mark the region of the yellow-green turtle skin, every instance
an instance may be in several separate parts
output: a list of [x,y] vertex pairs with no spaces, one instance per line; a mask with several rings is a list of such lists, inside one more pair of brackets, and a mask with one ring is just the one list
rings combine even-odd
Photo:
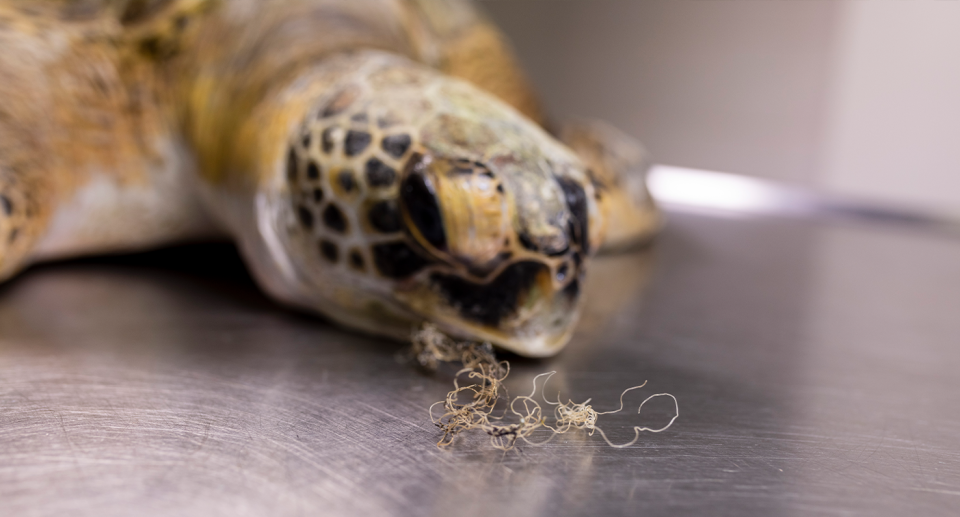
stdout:
[[544,117],[503,36],[464,0],[0,0],[0,281],[34,262],[87,254],[145,249],[184,239],[223,235],[234,238],[259,284],[278,301],[316,312],[361,331],[403,339],[421,322],[430,320],[452,336],[487,341],[527,356],[553,355],[569,340],[582,304],[581,287],[591,256],[602,247],[621,247],[647,239],[660,221],[643,183],[644,151],[633,141],[601,122],[581,122],[544,129]]

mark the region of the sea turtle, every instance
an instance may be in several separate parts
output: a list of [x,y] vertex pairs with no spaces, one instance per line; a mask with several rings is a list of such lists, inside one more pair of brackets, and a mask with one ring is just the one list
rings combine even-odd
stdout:
[[579,314],[581,285],[590,256],[601,248],[622,246],[648,238],[658,225],[658,215],[643,183],[644,153],[619,131],[598,122],[549,125],[502,35],[467,0],[0,0],[0,281],[31,263],[78,255],[146,249],[179,240],[225,235],[234,239],[261,287],[280,302],[314,311],[344,325],[379,335],[406,337],[418,323],[429,320],[453,336],[486,341],[527,356],[552,355],[567,342]]

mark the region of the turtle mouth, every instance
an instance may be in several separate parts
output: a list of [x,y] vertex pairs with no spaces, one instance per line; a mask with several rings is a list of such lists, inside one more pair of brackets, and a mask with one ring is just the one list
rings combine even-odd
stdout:
[[568,340],[578,316],[580,297],[579,279],[574,278],[560,286],[552,278],[555,274],[548,265],[534,260],[524,260],[508,265],[495,276],[485,281],[477,281],[453,271],[432,271],[420,288],[404,293],[401,298],[416,312],[438,324],[445,332],[463,339],[489,341],[501,347],[529,356],[549,356],[559,350]]
[[504,320],[515,319],[532,309],[549,291],[549,268],[543,264],[533,261],[521,261],[506,267],[502,272],[487,283],[477,283],[456,275],[437,273],[431,274],[430,281],[450,307],[454,308],[463,319],[488,327],[499,327]]

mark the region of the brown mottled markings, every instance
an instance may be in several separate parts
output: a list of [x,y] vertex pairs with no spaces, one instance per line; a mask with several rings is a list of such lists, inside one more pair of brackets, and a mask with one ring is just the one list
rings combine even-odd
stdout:
[[0,208],[2,208],[4,213],[8,216],[12,215],[13,209],[13,204],[7,196],[0,194]]
[[321,203],[324,197],[324,193],[322,189],[320,188],[315,188],[312,193],[313,198],[314,202],[318,204]]

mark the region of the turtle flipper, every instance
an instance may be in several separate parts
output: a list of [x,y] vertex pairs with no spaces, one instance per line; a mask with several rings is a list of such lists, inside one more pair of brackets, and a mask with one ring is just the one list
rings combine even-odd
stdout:
[[590,178],[599,195],[598,203],[604,215],[603,241],[601,252],[628,248],[645,243],[650,240],[660,227],[662,220],[660,213],[646,186],[646,173],[651,164],[648,153],[639,142],[607,123],[595,120],[569,121],[560,126],[558,134],[561,141],[575,151],[588,167]]

